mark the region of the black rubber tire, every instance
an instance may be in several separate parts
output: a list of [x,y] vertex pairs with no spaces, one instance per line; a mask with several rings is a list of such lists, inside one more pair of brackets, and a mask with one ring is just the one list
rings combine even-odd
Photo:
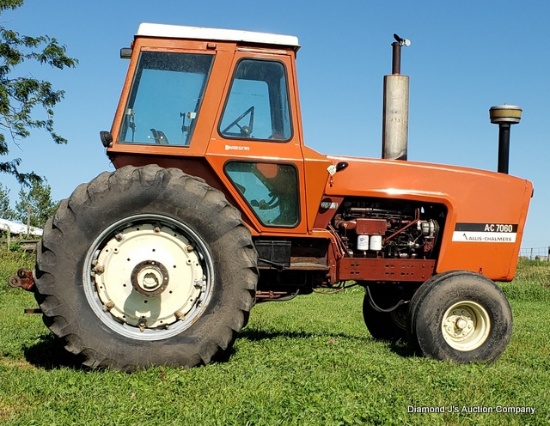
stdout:
[[436,283],[448,277],[455,275],[470,274],[470,272],[464,271],[456,270],[454,271],[450,271],[439,274],[433,276],[422,284],[413,295],[410,301],[408,314],[406,324],[406,332],[407,338],[413,350],[417,353],[421,353],[421,349],[419,348],[415,337],[416,333],[416,317],[420,300],[424,299],[424,296],[431,288]]
[[[67,200],[62,201],[55,215],[45,226],[43,239],[37,252],[36,275],[36,298],[42,310],[44,321],[53,333],[66,341],[66,349],[85,358],[84,364],[90,367],[108,367],[126,371],[153,365],[174,365],[190,367],[211,362],[213,358],[231,347],[237,334],[247,323],[249,313],[254,304],[258,277],[257,256],[248,229],[243,225],[239,211],[229,204],[222,193],[197,178],[184,174],[180,169],[165,169],[152,164],[142,167],[127,166],[111,173],[103,173],[89,183],[80,185]],[[129,217],[150,221],[158,219],[191,236],[189,240],[202,248],[197,257],[210,264],[204,266],[204,282],[209,295],[193,308],[196,315],[191,323],[167,338],[145,340],[130,327],[134,334],[130,336],[117,332],[117,322],[109,323],[108,314],[98,313],[97,306],[90,302],[90,293],[99,293],[88,269],[93,244],[98,244],[98,252],[103,241],[113,240],[113,234],[100,237],[115,223],[123,223]]]
[[[401,339],[406,339],[406,319],[408,311],[408,304],[403,304],[395,310],[391,312],[379,312],[372,306],[366,288],[365,293],[362,312],[364,321],[367,328],[374,339],[388,341],[395,341]],[[399,295],[392,287],[370,286],[371,294],[376,304],[382,309],[386,309],[397,304],[400,299]]]
[[[512,330],[512,315],[510,305],[499,287],[492,281],[481,275],[466,271],[452,271],[432,278],[422,285],[412,298],[407,325],[408,336],[411,344],[418,353],[429,358],[451,361],[458,363],[481,362],[493,362],[501,356],[510,341]],[[472,305],[482,310],[483,315],[478,316],[474,322],[474,329],[479,324],[486,323],[488,329],[487,336],[479,338],[479,342],[471,344],[469,348],[467,339],[462,342],[453,342],[445,339],[443,328],[446,319],[451,317],[448,311],[454,306],[467,306]]]

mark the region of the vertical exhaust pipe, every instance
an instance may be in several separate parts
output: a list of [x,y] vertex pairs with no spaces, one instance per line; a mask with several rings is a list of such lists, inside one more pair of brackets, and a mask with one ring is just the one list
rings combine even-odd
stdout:
[[409,88],[409,77],[401,74],[401,46],[410,46],[410,41],[402,38],[394,34],[395,41],[392,45],[392,74],[384,76],[383,113],[383,125],[382,132],[383,136],[382,145],[382,158],[389,159],[407,160],[408,132]]
[[499,124],[499,137],[498,160],[498,172],[508,174],[509,172],[509,159],[510,133],[511,125],[516,124],[520,122],[522,110],[517,106],[505,104],[491,107],[489,111],[491,124]]

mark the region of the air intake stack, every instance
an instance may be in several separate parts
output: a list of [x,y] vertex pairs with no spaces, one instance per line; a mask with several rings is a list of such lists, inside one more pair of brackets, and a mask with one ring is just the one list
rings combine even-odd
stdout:
[[520,122],[522,110],[519,106],[503,104],[505,105],[492,106],[489,111],[491,123],[499,125],[499,139],[498,162],[498,172],[508,174],[509,170],[509,159],[510,137],[510,131],[511,125],[516,124]]
[[394,34],[395,42],[392,43],[392,74],[384,76],[383,125],[382,158],[386,159],[407,160],[408,130],[409,90],[409,77],[401,74],[401,46],[410,46],[410,41]]

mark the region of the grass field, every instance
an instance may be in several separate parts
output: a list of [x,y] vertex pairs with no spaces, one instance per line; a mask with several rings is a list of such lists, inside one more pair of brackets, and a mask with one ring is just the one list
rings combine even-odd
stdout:
[[[22,309],[37,306],[31,294],[7,287],[7,277],[22,265],[32,265],[32,256],[19,253],[0,254],[0,424],[13,425],[399,425],[550,425],[550,355],[549,351],[550,309],[550,263],[521,262],[516,281],[502,286],[511,303],[514,316],[514,331],[511,343],[502,357],[492,365],[458,365],[415,357],[405,343],[392,344],[373,340],[364,326],[361,313],[363,290],[356,288],[332,295],[312,294],[288,302],[259,305],[253,309],[249,324],[238,339],[228,360],[195,369],[155,368],[130,374],[108,371],[87,371],[78,368],[75,360],[64,351],[43,324],[40,315],[25,315]],[[535,410],[534,414],[516,413],[521,408]],[[420,414],[421,410],[444,411]]]

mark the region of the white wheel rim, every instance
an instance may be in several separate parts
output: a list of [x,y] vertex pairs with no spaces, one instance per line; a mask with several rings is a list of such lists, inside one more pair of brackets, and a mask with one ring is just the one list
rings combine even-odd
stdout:
[[124,219],[104,230],[91,246],[87,254],[84,271],[85,294],[92,309],[105,325],[119,334],[133,339],[150,341],[165,339],[180,333],[194,323],[208,304],[214,276],[213,262],[207,246],[193,230],[178,221],[158,215],[140,215]]
[[486,309],[478,303],[471,301],[461,301],[451,306],[444,314],[442,324],[442,333],[445,340],[452,348],[461,351],[471,351],[480,347],[487,340],[491,327],[491,323],[489,315]]

